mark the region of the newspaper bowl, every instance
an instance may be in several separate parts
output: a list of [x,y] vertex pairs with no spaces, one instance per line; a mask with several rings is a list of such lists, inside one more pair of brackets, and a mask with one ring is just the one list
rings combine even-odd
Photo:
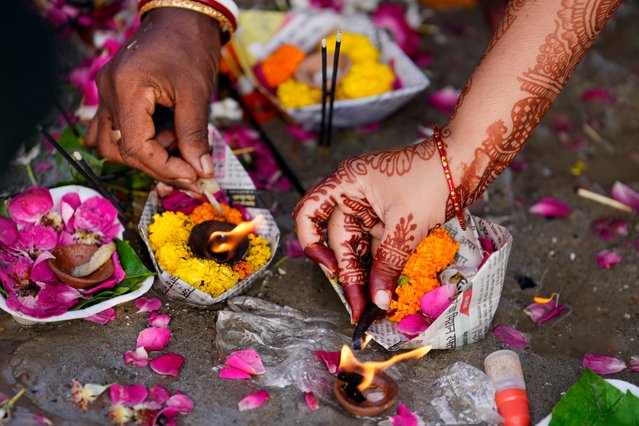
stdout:
[[146,203],[139,223],[138,230],[147,247],[159,278],[156,282],[157,290],[168,298],[198,307],[210,307],[222,303],[228,298],[242,294],[246,291],[258,280],[268,267],[275,255],[279,243],[280,233],[275,221],[268,209],[262,207],[253,182],[233,153],[226,145],[217,130],[209,127],[209,137],[215,169],[215,177],[231,205],[242,205],[253,218],[261,214],[264,219],[257,225],[256,233],[265,238],[269,242],[271,255],[266,264],[243,279],[225,292],[215,297],[200,290],[166,271],[160,266],[150,245],[148,227],[153,221],[153,216],[160,211],[160,199],[154,191],[150,193]]
[[[333,127],[348,128],[363,125],[382,120],[395,112],[428,87],[430,81],[414,63],[385,32],[377,28],[367,16],[358,14],[344,15],[325,10],[312,13],[296,12],[281,15],[281,21],[276,21],[276,12],[254,11],[243,11],[240,16],[240,27],[233,43],[233,47],[244,72],[284,115],[307,129],[320,127],[322,107],[320,103],[297,108],[284,108],[279,101],[260,81],[254,74],[253,67],[283,44],[294,44],[307,54],[318,46],[322,38],[335,33],[339,27],[345,32],[359,33],[365,35],[380,51],[380,58],[383,63],[391,65],[397,78],[401,83],[401,87],[378,95],[353,99],[337,100],[334,103]],[[256,40],[257,36],[252,28],[259,28],[268,39]],[[268,34],[268,28],[275,31]]]
[[[422,332],[415,337],[409,338],[398,330],[398,324],[387,319],[379,320],[372,324],[366,333],[387,350],[412,349],[429,345],[434,349],[454,349],[483,339],[487,334],[499,303],[513,238],[506,228],[489,222],[465,212],[465,216],[468,227],[464,232],[455,218],[443,226],[460,246],[453,263],[440,273],[440,278],[449,271],[477,271],[457,283],[457,296],[450,306]],[[341,285],[327,274],[330,282],[348,311],[349,308]],[[495,249],[486,260],[482,253],[480,238],[490,242]]]

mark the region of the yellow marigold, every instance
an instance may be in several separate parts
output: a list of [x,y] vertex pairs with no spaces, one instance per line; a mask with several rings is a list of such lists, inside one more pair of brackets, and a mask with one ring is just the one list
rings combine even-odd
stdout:
[[392,301],[390,307],[394,312],[390,319],[394,321],[399,321],[406,316],[417,313],[420,308],[420,300],[424,294],[440,285],[437,276],[442,270],[452,263],[459,247],[459,243],[453,240],[448,231],[442,228],[438,228],[425,238],[417,247],[415,251],[409,258],[402,271],[402,276],[406,277],[406,282],[400,282],[396,288],[397,299]]
[[392,85],[395,80],[395,76],[392,70],[387,65],[375,62],[370,61],[361,63],[354,64],[349,71],[341,81],[339,90],[341,97],[347,98],[356,98],[379,95],[392,89]]
[[237,225],[243,221],[242,214],[240,211],[225,204],[220,204],[222,211],[222,215],[220,216],[217,208],[208,202],[205,202],[193,210],[189,215],[189,216],[195,225],[199,224],[205,221],[214,220],[231,223]]
[[250,234],[249,237],[250,245],[244,260],[254,272],[258,270],[267,263],[271,256],[271,250],[268,241],[264,238],[258,235]]
[[211,260],[195,258],[191,258],[180,261],[174,275],[196,288],[215,297],[223,293],[235,285],[240,279],[239,274],[226,265],[223,265]]
[[232,267],[233,270],[238,273],[241,279],[243,279],[250,275],[253,271],[251,267],[245,262],[242,261],[235,263]]
[[153,223],[148,227],[149,235],[149,242],[153,251],[157,251],[160,247],[169,242],[187,242],[193,225],[192,219],[180,212],[167,212],[160,214],[155,214],[153,218]]
[[272,53],[262,62],[260,67],[265,80],[272,88],[276,87],[287,80],[291,78],[305,57],[304,52],[294,45],[284,44]]
[[182,242],[169,242],[158,248],[158,249],[155,253],[156,258],[160,266],[167,272],[171,274],[174,274],[181,260],[190,259],[192,255],[191,251],[186,243]]
[[293,79],[289,79],[277,87],[277,96],[281,104],[285,109],[298,108],[319,103],[321,100],[321,89],[312,88],[309,86],[303,83]]
[[[347,54],[355,65],[356,64],[363,62],[377,61],[379,57],[379,51],[365,35],[357,33],[343,33],[340,49],[340,54]],[[327,50],[330,54],[334,51],[336,38],[336,33],[334,35],[327,37]]]

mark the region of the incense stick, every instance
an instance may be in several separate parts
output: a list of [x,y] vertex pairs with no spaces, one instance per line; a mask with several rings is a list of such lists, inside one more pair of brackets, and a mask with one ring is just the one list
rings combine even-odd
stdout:
[[79,151],[74,151],[73,157],[85,171],[89,177],[89,178],[95,187],[99,188],[98,190],[116,209],[121,216],[124,217],[125,213],[123,208],[118,202],[115,197],[104,185],[101,181],[99,177],[94,173],[90,166],[83,157]]
[[330,91],[330,102],[329,104],[327,138],[326,145],[329,146],[331,145],[332,134],[333,108],[336,89],[336,84],[338,68],[340,48],[341,45],[342,31],[343,30],[339,29],[336,37],[336,41],[334,55],[332,75],[332,81]]
[[319,139],[318,145],[323,146],[325,142],[326,111],[327,85],[327,43],[325,37],[321,42],[321,51],[322,73],[322,89],[321,93],[322,99],[321,120],[320,124]]
[[605,205],[627,212],[633,212],[632,208],[618,201],[600,194],[591,191],[583,188],[579,188],[576,193],[580,196]]
[[59,111],[63,117],[67,124],[71,129],[74,135],[78,138],[82,136],[76,127],[74,123],[72,123],[71,119],[67,114],[62,104],[57,96],[54,96],[53,100],[56,107]]

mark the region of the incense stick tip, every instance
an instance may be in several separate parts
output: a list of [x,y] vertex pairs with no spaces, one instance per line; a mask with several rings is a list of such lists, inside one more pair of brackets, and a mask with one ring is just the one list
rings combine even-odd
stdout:
[[323,38],[321,42],[321,44],[322,48],[326,48],[327,47],[327,43],[326,38]]
[[342,38],[342,29],[338,29],[337,36],[336,35],[336,40],[338,43],[341,42]]

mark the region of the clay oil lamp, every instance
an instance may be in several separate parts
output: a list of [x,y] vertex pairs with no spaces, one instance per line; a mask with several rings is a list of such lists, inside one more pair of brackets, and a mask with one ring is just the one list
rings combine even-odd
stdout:
[[100,283],[105,281],[113,275],[114,271],[114,265],[111,257],[116,248],[114,242],[99,247],[95,245],[83,244],[74,244],[58,247],[52,250],[51,254],[55,257],[48,260],[48,265],[57,277],[63,282],[76,289],[88,289]]
[[347,344],[342,347],[339,366],[340,370],[334,384],[334,391],[337,401],[350,413],[360,416],[376,416],[386,411],[394,405],[397,399],[399,391],[398,385],[389,375],[385,374],[382,370],[404,359],[417,359],[422,357],[431,350],[430,346],[422,347],[393,357],[386,361],[378,362],[359,362]]
[[[304,59],[297,69],[294,75],[295,79],[313,88],[322,88],[322,60],[320,51],[309,55]],[[352,63],[351,58],[344,54],[339,57],[337,74],[336,79],[336,83],[339,83],[342,78],[348,73]],[[327,69],[332,70],[334,58],[333,55],[328,55],[327,60]],[[327,82],[328,88],[329,90],[332,83],[330,77]]]
[[214,260],[217,262],[231,265],[241,260],[246,253],[249,247],[249,234],[254,233],[263,216],[259,215],[249,222],[243,222],[238,225],[222,222],[212,220],[203,222],[195,226],[192,230],[188,242],[188,244],[196,257]]

